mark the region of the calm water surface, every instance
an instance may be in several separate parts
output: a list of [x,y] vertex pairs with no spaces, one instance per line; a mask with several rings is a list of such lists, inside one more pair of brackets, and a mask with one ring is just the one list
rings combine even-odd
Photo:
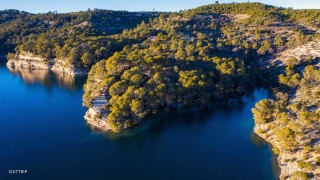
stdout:
[[[164,117],[162,121],[157,121],[148,129],[115,136],[101,134],[87,126],[83,118],[87,108],[82,107],[82,91],[83,78],[74,79],[74,78],[41,71],[36,72],[13,70],[9,71],[5,66],[0,65],[0,118],[1,122],[0,131],[0,179],[80,179],[106,179],[110,180],[125,179],[151,179],[168,180],[175,179],[210,180],[214,179],[221,180],[270,180],[275,179],[272,166],[272,154],[268,146],[258,141],[252,134],[254,124],[250,110],[257,101],[267,97],[267,92],[259,89],[244,99],[244,103],[240,106],[229,108],[221,108],[215,111],[205,111]],[[8,169],[28,169],[28,175],[8,175]]]

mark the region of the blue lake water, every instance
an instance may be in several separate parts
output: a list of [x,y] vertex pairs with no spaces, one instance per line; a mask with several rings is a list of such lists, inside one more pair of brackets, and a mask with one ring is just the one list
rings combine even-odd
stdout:
[[[83,118],[87,108],[82,107],[83,84],[84,78],[75,78],[39,71],[34,72],[24,71],[10,71],[2,64],[0,70],[0,122],[0,179],[28,179],[32,180],[41,179],[103,179],[112,180],[123,179],[172,180],[176,179],[187,180],[242,180],[274,180],[275,176],[273,171],[272,154],[268,146],[252,135],[254,123],[252,117],[251,109],[256,102],[267,97],[267,92],[263,90],[256,90],[250,95],[245,97],[242,105],[229,108],[222,108],[185,114],[165,116],[148,128],[131,133],[116,136],[103,134],[87,126]],[[24,175],[14,175],[7,173],[11,169],[25,169],[29,172]]]

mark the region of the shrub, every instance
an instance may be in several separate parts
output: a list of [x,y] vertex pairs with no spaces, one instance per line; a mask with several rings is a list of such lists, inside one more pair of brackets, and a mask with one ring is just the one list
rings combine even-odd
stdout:
[[305,169],[310,171],[314,168],[313,167],[311,162],[307,162],[299,161],[300,162],[296,162],[298,163],[298,167],[302,169]]
[[296,171],[298,172],[293,173],[290,178],[290,180],[310,180],[311,178],[307,175],[309,174],[300,171]]
[[316,159],[316,163],[319,167],[320,165],[320,157],[317,157]]

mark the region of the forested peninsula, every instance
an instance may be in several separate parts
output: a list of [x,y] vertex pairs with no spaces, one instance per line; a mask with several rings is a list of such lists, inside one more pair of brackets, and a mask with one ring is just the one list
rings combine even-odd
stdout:
[[143,121],[151,121],[152,117],[165,111],[172,112],[176,110],[211,105],[219,105],[234,99],[240,100],[246,92],[258,87],[263,87],[270,90],[271,97],[256,104],[252,110],[255,121],[255,132],[272,145],[274,153],[278,155],[278,160],[281,171],[280,179],[320,179],[320,140],[319,136],[320,110],[320,73],[319,66],[320,46],[320,10],[297,10],[266,5],[259,3],[241,3],[221,4],[217,3],[184,11],[171,13],[113,11],[97,9],[73,13],[62,13],[51,12],[43,14],[34,14],[13,10],[0,11],[0,54],[7,56],[8,61],[7,66],[11,68],[44,69],[75,75],[88,74],[87,82],[84,87],[83,104],[88,110],[85,116],[87,123],[103,131],[120,132],[136,126]]

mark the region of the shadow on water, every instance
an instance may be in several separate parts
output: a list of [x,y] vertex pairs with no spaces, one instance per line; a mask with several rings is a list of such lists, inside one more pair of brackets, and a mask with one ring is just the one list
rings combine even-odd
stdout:
[[242,99],[233,99],[227,102],[220,103],[219,105],[207,105],[199,107],[193,108],[168,111],[165,111],[157,114],[144,120],[137,126],[129,130],[126,130],[120,133],[104,132],[88,124],[86,124],[93,132],[94,134],[103,136],[106,138],[117,141],[126,141],[130,142],[130,140],[138,138],[143,140],[143,137],[147,138],[147,134],[151,133],[154,134],[159,134],[165,130],[169,127],[174,125],[185,126],[192,126],[196,124],[200,125],[212,120],[210,117],[214,117],[218,113],[222,113],[226,116],[235,112],[235,111],[240,112],[244,110],[246,101],[255,101],[254,90],[249,90]]
[[[87,128],[84,124],[83,116],[86,110],[81,106],[82,84],[78,85],[76,79],[66,79],[51,72],[41,72],[16,70],[9,72],[5,65],[0,67],[0,77],[7,86],[2,86],[1,96],[2,124],[0,143],[2,148],[0,154],[1,163],[0,169],[6,171],[9,165],[13,168],[24,168],[30,170],[29,179],[42,179],[48,175],[52,179],[193,179],[201,180],[224,179],[273,180],[273,176],[271,160],[271,153],[267,146],[257,147],[250,138],[254,124],[250,110],[256,102],[267,97],[266,91],[258,90],[248,93],[241,102],[232,101],[222,106],[207,106],[186,111],[164,112],[143,123],[132,130],[117,134],[106,134]],[[30,86],[37,86],[36,91],[30,91]],[[79,88],[76,92],[72,90]]]
[[[252,142],[257,148],[261,148],[267,146],[271,149],[272,149],[272,145],[256,134],[257,133],[252,132],[251,137]],[[273,171],[277,180],[281,179],[280,178],[280,175],[281,171],[280,167],[278,163],[278,157],[277,155],[273,153],[272,156],[271,160],[272,168]]]
[[5,56],[1,56],[0,54],[0,67],[6,66],[7,60]]
[[215,112],[219,111],[223,111],[227,114],[237,109],[240,111],[243,109],[244,105],[243,101],[235,101],[227,103],[220,106],[216,106],[208,105],[200,107],[181,110],[174,110],[169,112],[167,111],[159,113],[142,121],[139,125],[131,129],[120,132],[121,133],[104,132],[95,127],[89,124],[85,124],[93,131],[93,133],[97,135],[101,135],[111,140],[124,142],[126,140],[129,144],[132,139],[139,139],[142,141],[150,137],[146,136],[151,133],[154,135],[159,134],[166,129],[173,125],[178,124],[182,126],[191,126],[195,124],[201,124],[207,122],[205,121],[210,121],[210,117],[214,116]]
[[[145,121],[138,126],[132,129],[119,134],[109,133],[104,133],[95,129],[91,129],[95,137],[100,137],[100,141],[111,142],[121,149],[126,148],[138,147],[137,149],[142,150],[150,148],[150,144],[162,144],[157,148],[170,149],[176,148],[182,150],[174,156],[183,156],[180,154],[189,154],[198,161],[202,163],[209,163],[212,171],[216,173],[218,178],[232,179],[234,177],[241,179],[257,179],[257,178],[270,180],[279,177],[279,165],[278,167],[276,156],[272,156],[271,147],[262,139],[253,133],[254,124],[251,111],[257,101],[268,97],[267,91],[261,89],[248,92],[240,101],[235,100],[216,106],[209,105],[200,108],[196,108],[171,112],[164,112]],[[233,175],[228,175],[218,172],[220,168],[222,169],[229,168]],[[191,163],[186,160],[180,160],[182,162]]]
[[49,91],[54,87],[57,86],[60,88],[66,89],[70,91],[74,91],[82,89],[87,77],[88,76],[75,76],[64,73],[58,73],[47,70],[27,69],[25,69],[17,67],[8,67],[9,72],[14,76],[18,76],[22,79],[25,84],[30,86],[39,84],[44,87]]

